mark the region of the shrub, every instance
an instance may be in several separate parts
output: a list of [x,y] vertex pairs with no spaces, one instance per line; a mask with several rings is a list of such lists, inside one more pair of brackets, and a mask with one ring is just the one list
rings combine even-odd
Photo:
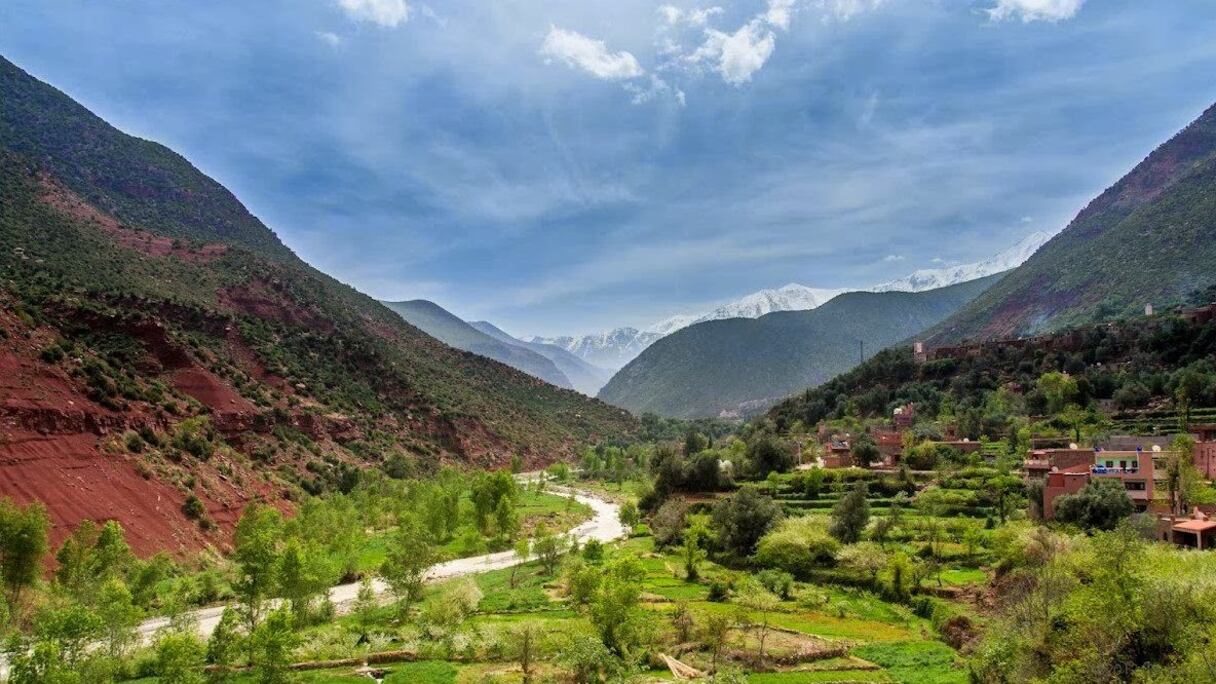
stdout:
[[808,517],[796,517],[783,520],[759,541],[754,560],[758,566],[779,569],[799,577],[806,577],[814,568],[831,564],[840,547],[836,539],[830,536],[822,524]]

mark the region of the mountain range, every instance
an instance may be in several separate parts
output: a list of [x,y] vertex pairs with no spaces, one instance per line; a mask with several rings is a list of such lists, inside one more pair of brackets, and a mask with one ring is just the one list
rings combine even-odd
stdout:
[[1051,234],[1037,230],[1000,253],[977,262],[916,271],[910,275],[868,288],[818,288],[792,283],[779,288],[761,290],[719,306],[706,313],[676,315],[642,329],[623,327],[585,336],[529,337],[530,341],[557,346],[595,365],[615,369],[623,367],[656,341],[678,330],[703,322],[735,318],[757,318],[773,312],[810,310],[818,307],[840,294],[851,291],[885,292],[889,291],[920,292],[970,281],[1007,271],[1025,262],[1034,252],[1051,238]]
[[853,292],[839,295],[813,310],[772,312],[757,318],[733,318],[703,322],[681,329],[659,340],[614,375],[598,396],[602,399],[638,414],[653,413],[674,418],[733,417],[759,412],[786,395],[820,383],[857,364],[861,356],[906,339],[945,318],[1000,279],[1000,274],[926,292]]
[[165,146],[122,133],[62,93],[0,57],[0,430],[0,497],[46,504],[55,545],[82,520],[118,520],[137,553],[224,546],[244,506],[262,500],[285,510],[305,494],[350,488],[363,468],[382,468],[390,474],[430,471],[443,463],[496,465],[517,454],[534,467],[607,438],[637,433],[638,423],[624,411],[440,342],[378,302],[306,264],[229,191]]

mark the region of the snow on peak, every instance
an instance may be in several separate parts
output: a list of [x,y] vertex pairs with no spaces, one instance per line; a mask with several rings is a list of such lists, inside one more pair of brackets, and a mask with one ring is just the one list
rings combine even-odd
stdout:
[[977,262],[932,269],[924,269],[918,270],[907,276],[880,284],[871,289],[876,292],[895,291],[917,292],[939,288],[970,281],[1016,268],[1027,260],[1044,244],[1051,239],[1052,234],[1042,231],[1037,231],[1027,236],[1011,247],[996,255]]

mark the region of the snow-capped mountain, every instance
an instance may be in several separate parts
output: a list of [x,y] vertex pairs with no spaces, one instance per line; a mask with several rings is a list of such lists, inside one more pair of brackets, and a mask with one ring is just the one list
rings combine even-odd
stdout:
[[[557,345],[595,365],[617,370],[630,362],[655,341],[685,327],[707,321],[734,318],[757,318],[771,312],[813,310],[841,293],[855,290],[812,287],[791,283],[779,288],[762,290],[722,305],[707,313],[676,315],[640,330],[633,327],[623,327],[600,333],[578,337],[531,338],[527,341]],[[977,262],[934,269],[921,269],[907,276],[871,287],[855,289],[877,292],[892,291],[918,292],[935,289],[970,281],[1012,269],[1020,265],[1053,236],[1048,233],[1040,231],[1029,235],[1008,249],[994,256]]]
[[653,342],[669,333],[660,333],[648,330],[644,331],[631,327],[623,327],[603,332],[579,337],[566,336],[549,338],[534,336],[526,341],[558,346],[596,366],[617,370],[631,361]]
[[922,269],[902,278],[879,284],[871,289],[876,292],[891,291],[904,291],[917,292],[939,288],[973,280],[1009,270],[1022,264],[1053,236],[1048,233],[1039,231],[1029,235],[1008,249],[994,256],[975,263],[957,265],[934,269]]
[[718,307],[712,311],[694,319],[688,324],[732,318],[757,318],[772,312],[804,310],[814,309],[847,290],[839,289],[814,288],[794,283],[791,283],[779,288],[759,291]]

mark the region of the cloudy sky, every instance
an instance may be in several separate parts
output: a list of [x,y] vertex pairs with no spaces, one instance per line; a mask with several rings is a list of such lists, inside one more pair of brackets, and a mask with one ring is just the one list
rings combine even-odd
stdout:
[[517,334],[577,333],[624,324],[640,325],[788,281],[823,287],[864,286],[938,263],[977,260],[1036,230],[1056,231],[1088,200],[1216,99],[1216,2],[1201,0],[674,0],[669,3],[632,0],[190,0],[5,0],[0,6],[0,52],[128,132],[166,143],[230,188],[306,260],[377,298],[431,298],[466,318],[488,318]]

